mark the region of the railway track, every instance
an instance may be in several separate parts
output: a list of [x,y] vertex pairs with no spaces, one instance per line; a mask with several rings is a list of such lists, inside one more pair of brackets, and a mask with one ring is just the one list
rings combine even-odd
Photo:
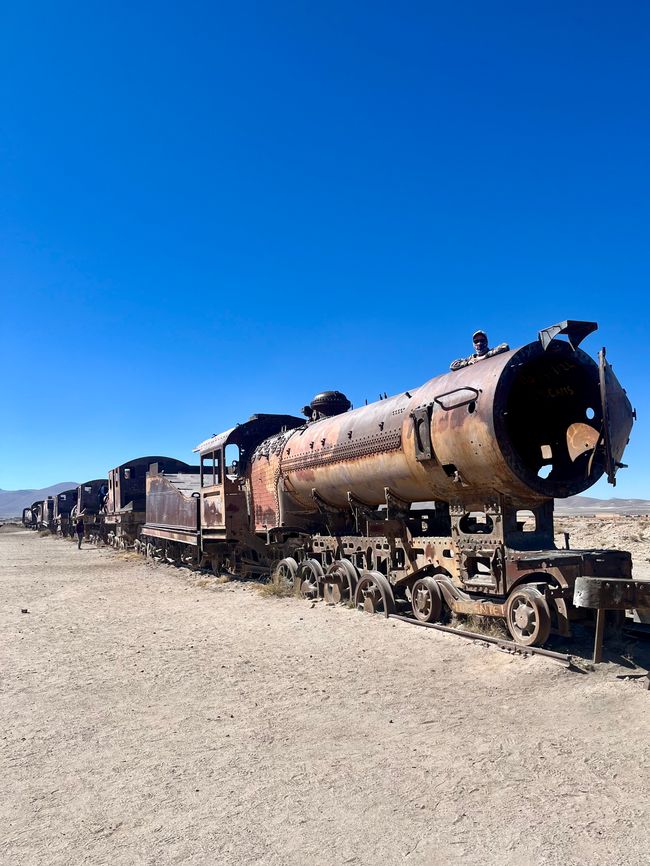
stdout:
[[435,623],[421,622],[411,617],[400,614],[389,614],[388,618],[398,620],[408,624],[435,630],[451,634],[467,639],[486,642],[496,646],[504,651],[513,652],[523,655],[538,655],[543,656],[569,669],[582,670],[575,662],[571,655],[557,652],[534,646],[526,646],[512,641],[483,634],[454,628]]
[[[526,656],[531,655],[543,656],[568,669],[578,673],[586,673],[585,668],[580,665],[572,655],[549,650],[539,647],[522,645],[513,641],[479,633],[454,628],[440,624],[421,622],[411,617],[395,613],[390,613],[387,618],[398,620],[413,625],[455,635],[470,640],[482,641],[491,644],[504,651],[511,652]],[[628,673],[619,674],[617,678],[636,680],[637,679],[645,680],[644,687],[650,691],[650,673]],[[650,638],[650,634],[645,630],[641,630],[634,633],[635,637],[646,639]]]

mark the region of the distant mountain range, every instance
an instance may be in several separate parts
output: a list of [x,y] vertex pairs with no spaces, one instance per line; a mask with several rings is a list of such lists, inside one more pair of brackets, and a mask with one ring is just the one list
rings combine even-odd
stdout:
[[601,499],[583,496],[576,496],[565,499],[555,499],[555,512],[566,514],[600,514],[605,513],[635,515],[642,514],[650,514],[650,500],[617,498]]
[[[575,496],[564,499],[555,500],[555,512],[559,514],[591,515],[596,513],[629,514],[627,515],[650,514],[650,500],[614,498],[606,499],[600,499],[583,496]],[[30,506],[33,502],[77,486],[78,482],[62,482],[46,488],[10,491],[0,490],[0,518],[21,517],[23,509]]]
[[10,491],[0,489],[0,518],[21,517],[23,509],[31,506],[33,502],[43,499],[69,489],[78,487],[78,482],[63,482],[41,489],[29,489]]

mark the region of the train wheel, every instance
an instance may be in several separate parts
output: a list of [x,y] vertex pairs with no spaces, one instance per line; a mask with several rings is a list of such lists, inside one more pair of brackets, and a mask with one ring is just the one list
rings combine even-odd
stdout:
[[323,592],[326,602],[330,604],[353,602],[355,597],[355,592],[358,576],[354,565],[347,559],[333,561],[323,579]]
[[416,619],[422,622],[434,622],[439,620],[442,610],[442,596],[437,583],[433,577],[428,576],[423,578],[418,579],[414,584],[411,591],[411,600],[413,613]]
[[298,565],[295,559],[290,556],[281,560],[277,565],[272,576],[272,582],[277,585],[291,589],[295,587],[295,583],[298,570]]
[[320,592],[320,584],[323,577],[323,570],[319,562],[313,558],[305,561],[299,566],[297,578],[300,594],[305,598],[318,599]]
[[506,623],[509,631],[516,642],[530,646],[535,645],[539,646],[545,643],[550,633],[551,625],[551,617],[548,605],[543,595],[536,588],[525,586],[514,590],[508,598],[506,604]]
[[198,552],[195,550],[189,550],[185,549],[185,551],[181,551],[180,558],[181,556],[181,564],[192,571],[198,570],[199,566],[199,561]]
[[168,543],[165,548],[164,553],[164,558],[167,563],[177,566],[180,564],[180,555],[178,547],[175,543]]
[[355,594],[355,606],[359,609],[370,613],[383,612],[386,617],[395,612],[395,603],[392,588],[386,577],[377,571],[364,571],[360,575]]

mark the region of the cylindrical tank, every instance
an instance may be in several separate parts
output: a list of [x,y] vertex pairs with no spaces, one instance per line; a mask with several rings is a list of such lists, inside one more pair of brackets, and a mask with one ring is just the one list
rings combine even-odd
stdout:
[[[531,502],[577,494],[591,486],[605,471],[607,438],[604,433],[607,399],[597,363],[582,351],[555,339],[545,349],[539,341],[434,378],[417,389],[298,428],[286,439],[279,461],[280,489],[302,510],[314,510],[314,489],[322,500],[335,506],[347,507],[349,493],[373,507],[386,502],[386,488],[405,502],[470,500],[500,494]],[[632,408],[608,366],[608,386],[614,389],[617,414],[607,420],[616,427],[623,448],[632,425]]]

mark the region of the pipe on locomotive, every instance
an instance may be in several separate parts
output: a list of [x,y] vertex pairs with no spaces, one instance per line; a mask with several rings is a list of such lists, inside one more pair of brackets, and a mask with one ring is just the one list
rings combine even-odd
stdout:
[[[496,494],[531,503],[578,494],[594,484],[607,469],[612,484],[633,423],[633,408],[601,352],[600,365],[576,346],[585,334],[595,330],[595,323],[566,322],[540,333],[539,340],[432,379],[420,387],[342,414],[316,420],[284,436],[283,446],[276,451],[279,497],[284,502],[282,523],[291,524],[291,513],[304,515],[316,510],[315,497],[336,507],[348,507],[349,494],[373,507],[386,502],[386,489],[406,503],[436,500],[471,503]],[[560,333],[569,334],[569,342],[553,339]]]

